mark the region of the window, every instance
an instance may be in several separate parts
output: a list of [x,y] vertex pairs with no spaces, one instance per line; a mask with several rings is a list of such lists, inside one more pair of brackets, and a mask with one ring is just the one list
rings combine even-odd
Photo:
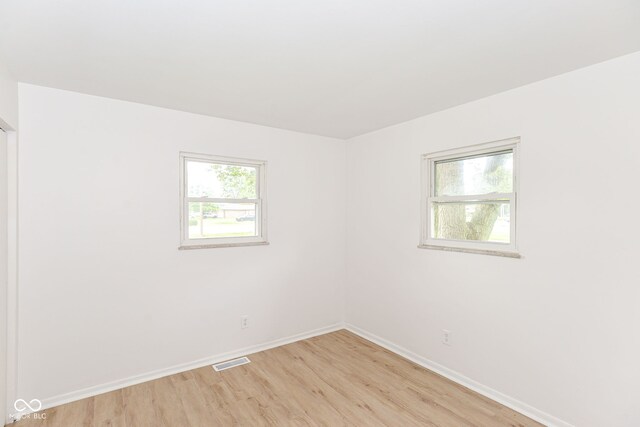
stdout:
[[266,223],[266,180],[265,176],[266,162],[262,161],[221,157],[187,153],[180,153],[181,227],[181,249],[267,244]]
[[424,155],[422,161],[423,183],[422,222],[421,247],[426,248],[453,250],[517,257],[516,246],[517,152],[520,138],[511,139],[454,150]]

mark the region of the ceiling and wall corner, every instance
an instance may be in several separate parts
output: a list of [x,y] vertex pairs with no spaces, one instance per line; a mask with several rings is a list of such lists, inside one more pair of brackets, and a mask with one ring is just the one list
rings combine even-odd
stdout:
[[18,85],[17,81],[10,73],[7,68],[4,60],[0,56],[0,127],[6,130],[16,129],[18,125]]
[[0,49],[16,79],[24,82],[332,137],[348,138],[639,50],[640,46],[640,3],[636,0],[495,0],[479,2],[475,0],[370,0],[303,2],[294,0],[192,1],[81,1],[3,0],[0,16]]

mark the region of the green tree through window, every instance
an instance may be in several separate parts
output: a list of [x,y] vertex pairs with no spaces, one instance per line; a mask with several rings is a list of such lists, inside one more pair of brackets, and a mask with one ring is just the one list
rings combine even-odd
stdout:
[[211,167],[216,174],[219,181],[222,185],[222,192],[224,197],[239,199],[252,198],[256,198],[256,169],[249,167],[229,165],[212,164]]

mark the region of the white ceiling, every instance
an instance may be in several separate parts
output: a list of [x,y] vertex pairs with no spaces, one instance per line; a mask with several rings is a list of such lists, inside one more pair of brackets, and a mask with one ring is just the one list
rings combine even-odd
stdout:
[[627,0],[175,0],[0,0],[0,53],[16,78],[25,82],[322,135],[347,138],[634,51],[640,50],[640,0]]

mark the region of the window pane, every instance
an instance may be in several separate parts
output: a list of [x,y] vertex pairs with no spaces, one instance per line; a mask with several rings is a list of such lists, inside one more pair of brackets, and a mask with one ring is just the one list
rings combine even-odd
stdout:
[[457,203],[432,203],[431,235],[437,239],[481,241],[506,243],[510,243],[510,203],[505,201],[493,201],[489,202]]
[[252,203],[235,204],[227,203],[211,203],[189,202],[189,239],[208,238],[235,237],[242,236],[257,236],[256,221],[256,204]]
[[240,199],[244,198],[257,199],[256,182],[257,169],[254,167],[218,164],[193,161],[187,161],[187,177],[188,197],[236,198]]
[[513,192],[513,152],[503,152],[470,158],[435,162],[435,196],[475,195],[495,192],[508,193]]

